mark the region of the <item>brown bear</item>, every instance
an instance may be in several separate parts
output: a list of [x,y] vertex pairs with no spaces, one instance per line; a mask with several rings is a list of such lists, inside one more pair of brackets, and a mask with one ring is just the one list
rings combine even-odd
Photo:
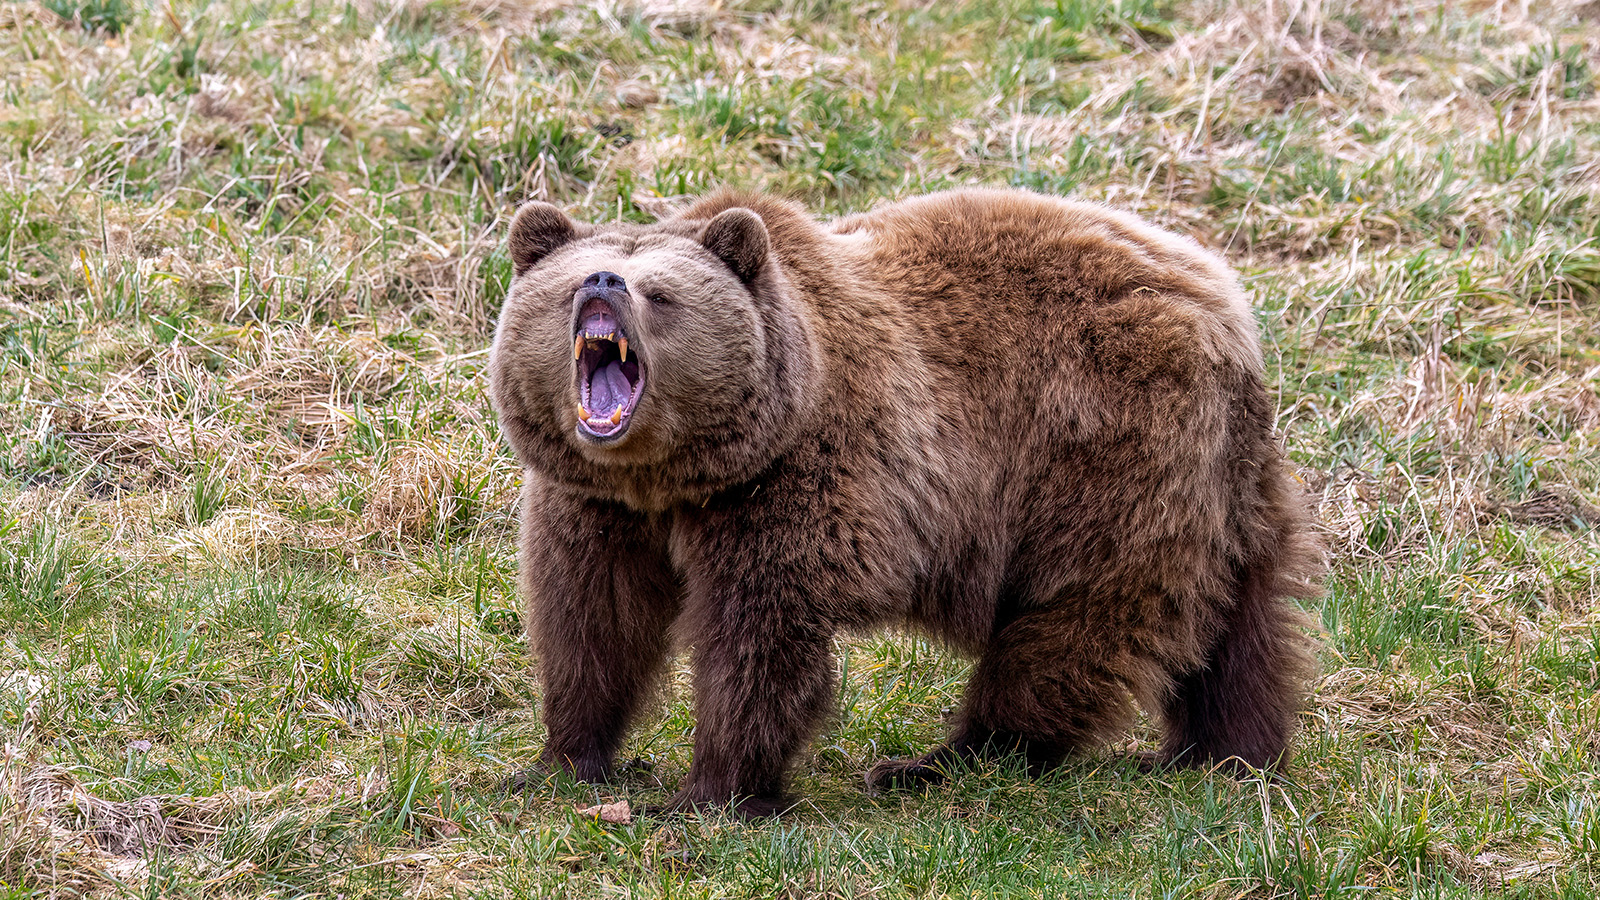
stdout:
[[1017,754],[1036,773],[1130,725],[1134,699],[1163,725],[1162,762],[1269,766],[1286,753],[1311,657],[1292,596],[1308,592],[1321,564],[1302,497],[1280,454],[1253,314],[1232,271],[1196,243],[1098,205],[1009,190],[962,190],[911,199],[826,224],[771,196],[722,191],[655,225],[585,225],[538,201],[518,210],[508,241],[515,272],[491,353],[492,397],[506,436],[526,469],[521,505],[520,588],[543,685],[544,763],[589,781],[607,778],[625,732],[677,642],[692,648],[695,725],[693,766],[670,806],[768,814],[784,808],[786,771],[820,725],[835,693],[834,637],[844,631],[907,625],[977,659],[949,740],[918,759],[882,762],[867,775],[874,788],[939,780],[958,759]]

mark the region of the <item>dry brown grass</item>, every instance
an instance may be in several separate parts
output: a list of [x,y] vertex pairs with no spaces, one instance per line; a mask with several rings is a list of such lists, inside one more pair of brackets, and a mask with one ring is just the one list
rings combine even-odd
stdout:
[[8,744],[0,764],[0,849],[0,880],[16,885],[48,891],[52,897],[103,894],[142,883],[149,873],[144,859],[157,853],[186,852],[213,840],[220,832],[219,825],[230,817],[236,805],[247,800],[235,795],[197,799],[177,796],[148,796],[126,801],[107,801],[87,791],[67,769],[58,766],[25,764],[20,750]]

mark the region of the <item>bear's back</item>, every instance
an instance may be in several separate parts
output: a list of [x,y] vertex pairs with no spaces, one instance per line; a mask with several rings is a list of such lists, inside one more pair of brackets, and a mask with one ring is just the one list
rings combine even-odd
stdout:
[[1252,309],[1230,268],[1194,241],[1157,228],[1132,215],[1098,205],[1015,190],[969,189],[927,195],[840,220],[831,226],[847,253],[858,255],[857,271],[898,303],[893,313],[909,319],[927,338],[924,349],[932,358],[966,368],[987,359],[1003,365],[1017,361],[999,350],[1007,346],[1051,352],[1042,342],[1059,337],[1054,322],[1124,303],[1140,294],[1156,296],[1193,326],[1195,346],[1208,357],[1258,374],[1262,366]]

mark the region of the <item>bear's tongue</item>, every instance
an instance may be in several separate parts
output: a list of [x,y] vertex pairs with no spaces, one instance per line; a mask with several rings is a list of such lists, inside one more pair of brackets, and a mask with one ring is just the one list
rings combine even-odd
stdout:
[[626,403],[632,392],[632,386],[622,369],[620,361],[613,360],[594,371],[591,377],[588,407],[593,414],[608,415]]

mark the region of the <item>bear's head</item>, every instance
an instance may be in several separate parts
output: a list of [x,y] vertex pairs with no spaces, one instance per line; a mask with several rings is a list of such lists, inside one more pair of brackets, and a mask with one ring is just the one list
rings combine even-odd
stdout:
[[521,206],[512,223],[508,246],[515,272],[498,327],[490,362],[493,401],[508,439],[526,467],[588,493],[650,510],[697,499],[758,474],[789,441],[815,363],[804,317],[776,256],[763,218],[748,208],[732,206],[706,218],[675,218],[650,226],[593,226],[575,222],[549,203],[531,202]]

